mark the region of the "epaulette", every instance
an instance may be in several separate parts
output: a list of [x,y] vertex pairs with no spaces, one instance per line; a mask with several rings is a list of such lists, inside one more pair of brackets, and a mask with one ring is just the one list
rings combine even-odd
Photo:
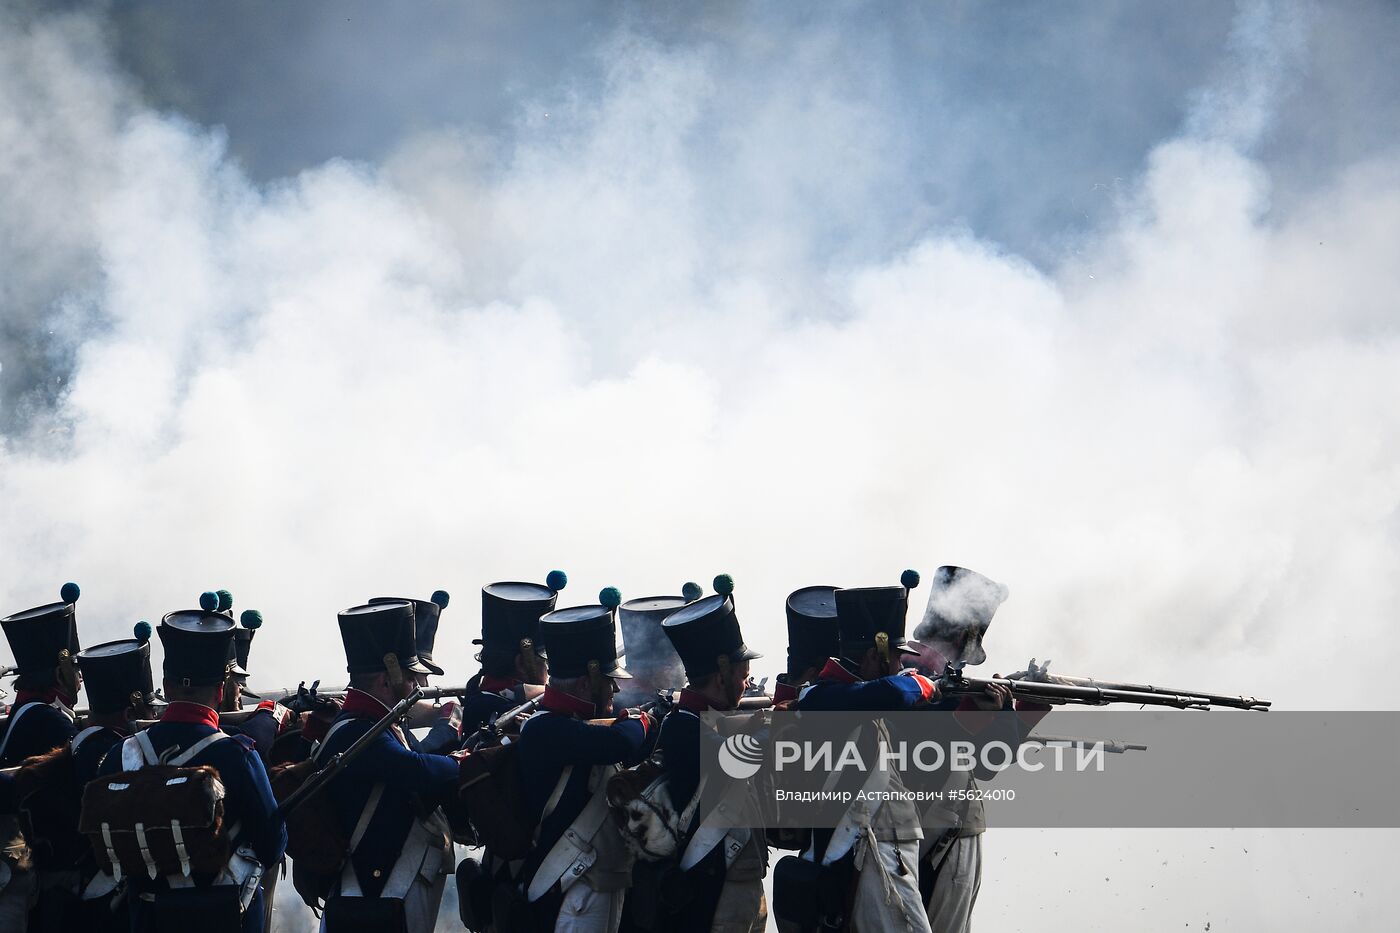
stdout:
[[230,737],[242,745],[248,751],[254,751],[256,748],[256,741],[247,735],[240,733],[229,733]]

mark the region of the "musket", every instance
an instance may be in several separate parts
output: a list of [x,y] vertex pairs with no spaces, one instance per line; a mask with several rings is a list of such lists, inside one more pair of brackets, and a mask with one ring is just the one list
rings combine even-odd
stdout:
[[[1187,695],[1200,698],[1209,705],[1248,710],[1267,711],[1271,706],[1271,701],[1243,695],[1226,695],[1190,690],[1182,690],[1148,684],[1102,681],[1090,677],[1074,676],[1055,674],[1055,678],[1059,681],[1072,685],[1114,690],[1175,695]],[[1032,676],[1048,676],[1049,660],[1038,666],[1032,658],[1027,673]]]
[[[447,687],[418,687],[422,700],[435,700],[460,697],[465,695],[468,691],[468,687],[464,685]],[[295,696],[299,693],[297,688],[280,688],[276,689],[257,691],[257,695],[263,699],[278,702]],[[335,690],[316,690],[317,696],[332,697],[343,697],[348,693],[349,687]]]
[[469,749],[475,749],[488,740],[502,736],[508,724],[514,722],[518,717],[531,714],[537,709],[542,698],[542,694],[527,700],[515,707],[504,711],[496,715],[466,738],[461,747]]
[[1089,739],[1058,736],[1049,736],[1029,735],[1023,741],[1024,743],[1079,748],[1087,748],[1102,747],[1106,753],[1121,754],[1131,751],[1147,751],[1147,745],[1127,743],[1112,739]]
[[1106,705],[1112,703],[1126,703],[1140,705],[1168,706],[1183,709],[1209,709],[1208,699],[1188,694],[1175,694],[1164,692],[1151,692],[1006,678],[975,678],[964,675],[961,665],[946,665],[944,675],[936,681],[940,691],[946,694],[983,694],[989,686],[1000,686],[1009,690],[1013,697],[1054,705],[1069,703],[1088,705]]
[[[650,711],[655,710],[662,715],[677,707],[681,690],[664,688],[657,691],[657,700],[644,704],[642,708]],[[735,709],[739,711],[755,711],[773,708],[773,698],[766,694],[750,692],[740,697]]]
[[382,718],[344,750],[333,755],[326,765],[306,779],[299,788],[278,805],[275,818],[281,819],[321,789],[380,736],[391,728],[394,724],[407,715],[413,706],[423,698],[421,689],[416,687],[413,693],[401,700]]

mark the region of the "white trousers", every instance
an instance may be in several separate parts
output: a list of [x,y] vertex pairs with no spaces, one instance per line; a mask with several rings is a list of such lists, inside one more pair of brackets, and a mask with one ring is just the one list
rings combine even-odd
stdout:
[[971,915],[980,887],[981,861],[981,834],[956,838],[950,847],[939,870],[927,904],[928,921],[932,933],[969,933]]
[[911,933],[931,933],[918,885],[919,841],[895,842],[877,842],[862,840],[856,855],[857,880],[851,919],[851,929],[857,933],[875,933],[885,931],[907,931]]
[[615,933],[620,924],[625,891],[597,892],[581,879],[565,891],[554,929],[558,933]]

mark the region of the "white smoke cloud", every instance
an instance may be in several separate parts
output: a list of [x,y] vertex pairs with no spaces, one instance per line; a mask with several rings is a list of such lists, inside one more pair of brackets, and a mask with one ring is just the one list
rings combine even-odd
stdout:
[[[74,223],[13,225],[7,268],[52,242],[75,282],[53,318],[83,327],[73,379],[48,435],[10,438],[0,470],[8,544],[5,605],[34,603],[64,576],[83,581],[86,638],[107,637],[222,584],[269,617],[260,646],[331,635],[334,611],[376,591],[456,590],[442,651],[464,672],[480,583],[568,568],[579,600],[610,583],[639,595],[731,570],[756,643],[779,653],[782,594],[814,580],[869,584],[948,561],[983,567],[1014,590],[988,640],[1116,667],[1129,643],[1175,664],[1242,663],[1250,654],[1325,661],[1345,644],[1332,625],[1380,638],[1395,550],[1394,269],[1385,256],[1400,220],[1396,159],[1347,167],[1288,218],[1270,216],[1267,174],[1221,133],[1190,131],[1157,147],[1111,229],[1058,268],[1042,271],[966,231],[936,231],[881,261],[804,267],[809,250],[767,240],[792,227],[820,166],[808,165],[792,185],[740,163],[734,178],[696,166],[689,144],[720,87],[713,52],[661,47],[630,33],[609,42],[604,96],[546,110],[526,101],[517,151],[495,159],[468,135],[410,138],[385,167],[335,162],[261,189],[227,159],[222,135],[142,108],[102,56],[85,18],[46,19],[6,39],[8,138],[4,169],[13,206]],[[1250,10],[1241,23],[1258,55],[1233,69],[1249,78],[1203,95],[1233,126],[1264,121],[1263,90],[1294,37],[1290,20],[1273,46]],[[798,111],[812,137],[849,138],[862,119],[855,102],[808,94],[798,103],[735,101],[734,111],[784,133]],[[260,672],[279,679],[336,674],[337,658],[269,650]],[[754,195],[754,213],[725,223],[711,213],[716,178]],[[856,198],[876,169],[858,160],[825,168],[835,198]],[[20,99],[49,72],[71,77],[44,86],[42,106]],[[1289,678],[1255,667],[1249,679],[1286,692]]]
[[[481,584],[569,571],[563,603],[591,601],[604,584],[643,596],[731,571],[748,640],[781,669],[783,596],[804,584],[894,584],[903,568],[961,563],[1011,586],[986,642],[992,665],[1010,670],[1033,654],[1069,671],[1252,692],[1293,708],[1393,705],[1374,685],[1397,642],[1389,621],[1400,584],[1400,330],[1397,326],[1400,152],[1339,168],[1283,215],[1271,211],[1269,175],[1248,148],[1266,129],[1299,38],[1296,20],[1250,6],[1239,21],[1237,53],[1178,137],[1162,141],[1127,188],[1114,223],[1055,267],[1037,267],[966,229],[927,229],[898,251],[834,248],[864,203],[879,209],[859,230],[899,225],[880,151],[899,134],[879,109],[829,83],[737,98],[715,48],[657,44],[634,32],[609,39],[601,95],[521,102],[520,135],[507,153],[464,130],[407,138],[383,165],[332,162],[268,186],[254,186],[228,156],[221,132],[146,109],[111,63],[90,17],[13,18],[0,29],[0,247],[8,324],[69,329],[77,360],[58,409],[0,447],[0,606],[12,611],[52,599],[65,578],[83,583],[80,627],[85,644],[116,637],[221,585],[267,616],[251,663],[260,684],[342,676],[334,612],[372,595],[453,591],[435,654],[454,682],[467,679]],[[818,35],[796,57],[825,55],[833,37]]]

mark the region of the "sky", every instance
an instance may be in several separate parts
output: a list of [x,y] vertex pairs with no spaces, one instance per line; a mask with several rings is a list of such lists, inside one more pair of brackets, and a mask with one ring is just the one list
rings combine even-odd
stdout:
[[[1387,682],[1400,577],[1400,269],[1392,257],[1400,229],[1400,12],[1392,3],[968,4],[422,4],[408,15],[373,4],[9,3],[0,7],[0,599],[7,613],[55,599],[62,581],[78,580],[83,643],[105,641],[221,586],[268,619],[255,644],[254,679],[263,684],[343,676],[333,613],[375,595],[453,592],[434,657],[461,681],[470,673],[480,585],[569,571],[561,605],[591,602],[609,584],[630,599],[730,572],[747,639],[781,668],[784,594],[805,585],[893,585],[905,567],[970,566],[1010,586],[986,646],[996,670],[1051,656],[1060,670],[1255,694],[1292,708],[1394,708]],[[993,832],[978,922],[1010,928],[1036,920],[1024,897],[1085,929],[1117,929],[1140,906],[1163,928],[1384,929],[1379,882],[1393,866],[1393,833],[1263,833],[1227,857],[1240,833],[1043,834]]]

